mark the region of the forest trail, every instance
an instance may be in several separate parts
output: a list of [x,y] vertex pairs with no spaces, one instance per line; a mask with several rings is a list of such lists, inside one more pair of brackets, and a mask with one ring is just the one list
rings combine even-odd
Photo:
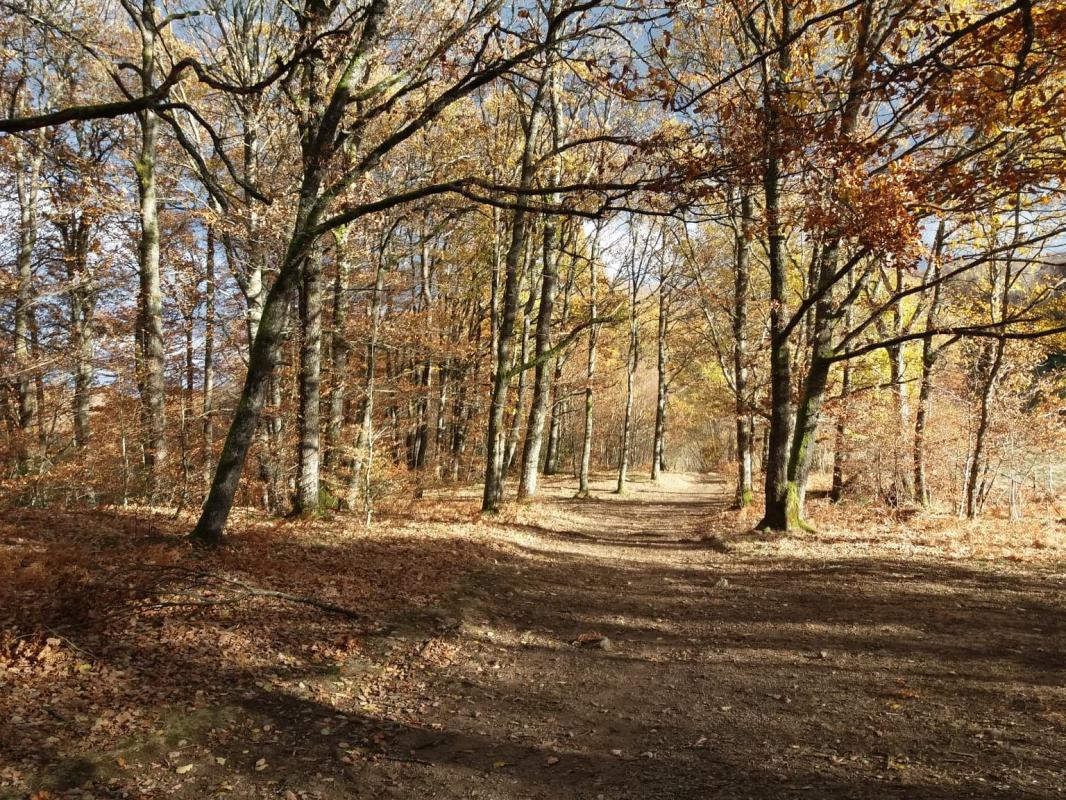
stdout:
[[[477,514],[476,490],[440,492],[366,532],[343,517],[314,526],[255,527],[250,518],[223,553],[178,555],[247,580],[315,594],[365,611],[368,624],[267,599],[216,608],[144,610],[105,638],[53,641],[73,649],[63,679],[40,672],[41,654],[11,699],[19,718],[0,737],[0,754],[50,797],[333,799],[352,798],[527,800],[694,800],[706,798],[1053,798],[1066,788],[1066,582],[1061,561],[961,555],[931,533],[836,532],[769,540],[748,532],[729,506],[729,485],[718,478],[669,474],[657,485],[638,479],[619,497],[609,479],[593,483],[594,498],[576,501],[571,479],[547,479],[537,503],[511,506],[489,521]],[[58,540],[66,549],[109,529],[110,550],[91,538],[92,552],[149,558],[147,547],[186,547],[179,523],[164,536],[145,537],[138,518],[102,515],[51,529],[20,516],[15,532]]]
[[[426,673],[423,725],[389,732],[390,759],[365,768],[365,796],[460,798],[689,798],[878,797],[923,798],[1060,796],[1066,778],[1060,743],[1066,720],[1062,576],[1006,574],[977,567],[887,557],[875,547],[814,536],[804,552],[744,537],[723,548],[717,539],[704,540],[709,519],[730,500],[726,483],[692,476],[667,476],[662,484],[634,483],[625,497],[610,495],[605,480],[591,501],[573,500],[570,483],[553,484],[542,502],[520,510],[514,523],[500,523],[513,555],[473,578],[439,618],[444,635],[425,644],[448,652],[444,664]],[[575,643],[583,634],[607,636],[609,649]]]

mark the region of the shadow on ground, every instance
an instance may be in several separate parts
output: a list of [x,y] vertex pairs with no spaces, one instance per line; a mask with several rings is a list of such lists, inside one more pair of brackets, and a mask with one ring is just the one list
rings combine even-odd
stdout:
[[[712,483],[677,481],[666,492],[642,485],[636,495],[576,501],[563,483],[544,502],[474,535],[477,566],[430,607],[410,603],[381,612],[386,633],[351,624],[363,646],[349,659],[316,669],[233,659],[225,651],[140,637],[100,655],[116,669],[132,668],[130,680],[170,681],[176,718],[153,739],[129,743],[123,762],[148,772],[165,796],[460,798],[1006,798],[1059,797],[1065,778],[1060,742],[1066,730],[1066,596],[1061,574],[935,559],[907,560],[873,549],[863,555],[822,543],[782,558],[739,539],[724,554],[701,540],[708,516],[724,508],[723,490]],[[45,783],[58,790],[74,785],[131,787],[114,754],[65,751],[41,742],[36,757]],[[282,652],[343,631],[343,622],[314,629],[315,615],[270,606],[269,652]],[[287,560],[317,564],[383,557],[356,537],[326,545],[289,542]],[[442,537],[393,554],[417,571],[448,560],[455,547]],[[208,616],[196,624],[236,637],[244,623]],[[583,634],[608,638],[606,649],[572,644]]]

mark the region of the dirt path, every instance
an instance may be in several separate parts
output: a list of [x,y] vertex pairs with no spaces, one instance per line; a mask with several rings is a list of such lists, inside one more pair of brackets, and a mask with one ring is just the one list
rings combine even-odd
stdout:
[[[84,641],[69,653],[63,679],[48,680],[42,655],[28,669],[10,729],[0,728],[0,793],[3,800],[27,795],[8,786],[46,787],[50,797],[192,800],[209,797],[333,800],[352,798],[687,800],[717,798],[1053,798],[1066,791],[1066,578],[1056,549],[1018,561],[950,556],[943,540],[899,526],[765,541],[748,533],[727,506],[727,485],[710,479],[672,475],[657,486],[637,481],[625,496],[612,495],[605,480],[592,500],[575,501],[571,482],[549,481],[542,500],[484,522],[473,493],[432,498],[368,533],[337,518],[325,538],[311,530],[244,531],[225,553],[211,555],[210,569],[256,569],[249,579],[283,586],[286,574],[301,575],[299,589],[360,607],[389,626],[376,632],[306,607],[262,604],[136,615],[108,641]],[[126,742],[105,734],[108,725],[137,732]],[[574,643],[606,636],[606,647]],[[120,523],[112,514],[92,529]],[[15,534],[42,529],[18,523]]]
[[[519,798],[1058,797],[1066,784],[1063,576],[1004,572],[956,563],[889,557],[816,537],[804,554],[777,558],[773,543],[734,540],[727,553],[698,539],[711,515],[726,502],[724,486],[676,476],[661,488],[639,485],[621,499],[605,493],[590,502],[568,500],[573,487],[555,486],[550,500],[520,512],[516,524],[501,526],[511,554],[477,577],[441,616],[442,627],[454,629],[428,644],[445,652],[444,665],[427,669],[422,693],[424,725],[390,732],[387,749],[399,761],[379,762],[365,771],[367,796]],[[609,637],[609,650],[571,644],[584,633]]]

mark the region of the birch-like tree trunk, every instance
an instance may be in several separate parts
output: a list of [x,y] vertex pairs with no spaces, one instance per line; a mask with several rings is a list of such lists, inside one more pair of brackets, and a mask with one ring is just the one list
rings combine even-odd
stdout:
[[321,254],[314,248],[303,264],[299,296],[299,318],[301,335],[299,376],[298,463],[297,489],[295,501],[296,511],[305,514],[316,514],[320,509],[320,457],[321,433],[320,428],[321,378],[322,291]]

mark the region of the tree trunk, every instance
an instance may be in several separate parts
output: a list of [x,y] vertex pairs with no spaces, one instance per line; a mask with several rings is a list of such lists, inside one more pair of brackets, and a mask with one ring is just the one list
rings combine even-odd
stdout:
[[[160,270],[160,233],[157,204],[156,159],[158,119],[152,110],[138,113],[141,141],[135,168],[137,177],[141,234],[138,249],[140,279],[138,341],[141,370],[140,384],[145,423],[144,463],[147,471],[149,500],[153,502],[159,490],[160,472],[166,457],[165,424],[165,357]],[[142,90],[146,95],[154,91],[155,51],[157,34],[154,0],[143,0],[143,19],[140,24]]]
[[735,505],[739,510],[751,504],[753,498],[752,441],[751,409],[749,403],[747,336],[748,297],[750,289],[750,248],[754,225],[754,212],[751,194],[747,188],[742,188],[740,195],[740,223],[735,243],[734,306],[732,318],[733,342],[737,464],[738,468],[735,495]]
[[[492,513],[498,511],[503,497],[507,464],[505,434],[505,410],[512,369],[513,338],[518,307],[522,260],[526,247],[528,211],[520,205],[512,214],[511,239],[504,261],[504,283],[497,335],[494,371],[490,400],[486,448],[486,464],[482,505],[482,511]],[[533,152],[539,126],[540,108],[546,75],[542,74],[534,95],[525,127],[518,188],[526,190],[532,186],[534,173]]]
[[[578,497],[587,498],[589,494],[589,476],[591,457],[593,425],[593,404],[594,394],[593,383],[595,375],[598,333],[598,325],[593,321],[589,328],[584,397],[584,420],[581,458],[578,472],[579,482]],[[597,273],[596,260],[593,256],[589,261],[590,285],[590,319],[595,320],[597,313]]]
[[989,363],[980,388],[978,420],[974,435],[972,452],[968,461],[963,503],[963,512],[966,518],[973,519],[979,514],[981,503],[980,478],[984,464],[987,435],[991,419],[991,406],[994,390],[1003,361],[1006,339],[998,338],[986,349]]
[[[791,374],[789,344],[785,336],[787,288],[787,266],[784,256],[784,237],[781,231],[779,216],[779,183],[780,179],[778,159],[771,144],[764,183],[767,222],[768,254],[770,277],[770,413],[765,466],[765,496],[763,517],[757,528],[783,531],[788,529],[787,471],[789,452],[791,387]],[[775,112],[769,111],[767,116],[776,117]]]
[[387,261],[384,249],[387,242],[379,253],[375,273],[375,280],[368,311],[370,324],[366,348],[366,360],[364,374],[364,398],[354,454],[351,459],[347,504],[350,509],[356,508],[358,498],[362,495],[364,510],[369,509],[369,500],[367,496],[370,486],[371,453],[374,432],[373,427],[374,401],[381,308],[384,292],[384,278]]
[[522,421],[524,414],[528,385],[528,374],[524,367],[528,359],[532,321],[533,306],[537,293],[531,277],[529,297],[523,313],[519,352],[512,362],[512,374],[517,371],[518,377],[517,393],[514,410],[506,439],[504,461],[505,475],[510,473],[520,438]]
[[36,244],[40,165],[42,160],[42,151],[34,145],[27,156],[25,145],[16,142],[16,184],[20,214],[16,257],[17,279],[14,314],[14,344],[13,349],[16,372],[17,410],[17,421],[21,439],[19,446],[19,469],[24,472],[29,471],[31,458],[30,433],[39,412],[33,376],[32,357],[32,338],[35,327],[34,310],[33,257]]
[[778,50],[777,63],[772,75],[764,78],[763,97],[763,113],[765,117],[763,190],[765,206],[770,305],[770,413],[765,478],[764,515],[757,528],[785,531],[788,527],[787,468],[790,432],[791,372],[789,344],[786,334],[787,271],[788,267],[784,251],[785,238],[781,228],[780,210],[781,174],[781,156],[779,150],[780,122],[778,106],[784,99],[786,74],[791,64],[789,37],[791,33],[790,5],[781,6],[781,23],[778,41],[784,42]]
[[550,365],[547,355],[550,345],[550,330],[556,278],[557,260],[555,256],[555,224],[546,223],[544,237],[544,268],[536,327],[534,351],[535,366],[531,400],[526,433],[518,498],[529,498],[535,495],[543,436],[544,424],[547,412]]
[[651,480],[658,481],[664,468],[663,460],[667,405],[667,352],[668,308],[665,279],[661,276],[658,291],[657,361],[657,394],[653,438]]
[[834,454],[830,498],[834,503],[842,500],[846,485],[846,472],[848,460],[847,432],[848,416],[848,406],[850,399],[852,366],[850,361],[846,360],[842,365],[841,384],[838,400],[839,407],[834,425]]
[[[637,304],[638,280],[634,271],[631,288],[630,299],[629,330],[626,371],[626,394],[616,490],[619,494],[624,493],[627,479],[630,451],[630,443],[635,373],[638,360],[638,332],[636,308]],[[632,269],[636,270],[635,260]]]
[[915,498],[920,505],[928,505],[931,500],[926,469],[926,435],[933,385],[933,370],[936,358],[931,335],[923,340],[922,355],[922,370],[916,408],[913,447],[913,477]]
[[215,339],[216,245],[214,227],[210,223],[207,228],[206,241],[205,314],[203,363],[202,431],[203,443],[204,484],[209,485],[214,442],[214,355]]
[[299,296],[299,313],[301,336],[299,381],[298,454],[298,472],[295,511],[304,514],[314,514],[320,512],[320,415],[322,303],[321,255],[316,249],[304,260]]
[[335,232],[335,260],[336,272],[333,290],[330,339],[330,367],[331,389],[326,430],[326,444],[324,456],[324,466],[328,469],[335,467],[339,460],[339,451],[343,430],[348,388],[347,372],[349,353],[349,345],[344,329],[347,314],[351,275],[351,266],[347,250],[348,228],[345,226]]
[[[925,336],[922,341],[922,369],[915,413],[915,425],[913,445],[913,478],[915,499],[922,505],[927,505],[931,499],[928,485],[925,460],[926,450],[926,434],[930,404],[933,388],[933,374],[939,351],[934,345],[933,336]],[[940,273],[940,261],[945,239],[945,226],[942,220],[938,227],[928,271],[930,280],[938,280]],[[927,329],[935,328],[939,321],[939,315],[942,283],[937,282],[934,286],[927,315],[926,324]]]
[[[545,419],[549,400],[549,378],[553,369],[549,356],[553,310],[559,262],[558,240],[559,236],[559,222],[557,217],[548,214],[544,221],[542,249],[542,281],[536,325],[534,354],[535,358],[533,389],[525,439],[518,495],[520,499],[534,497],[536,490]],[[547,78],[547,102],[553,150],[558,147],[559,110],[553,71]],[[561,165],[556,158],[548,185],[555,186],[559,183]],[[557,202],[556,195],[548,195],[548,202]]]
[[257,334],[251,349],[246,379],[222,450],[208,497],[198,522],[191,535],[195,538],[209,544],[219,543],[230,510],[243,467],[258,421],[271,387],[271,378],[281,355],[290,303],[301,273],[299,262],[293,263],[295,258],[302,258],[307,244],[302,224],[298,222],[298,228],[285,263],[267,296]]

